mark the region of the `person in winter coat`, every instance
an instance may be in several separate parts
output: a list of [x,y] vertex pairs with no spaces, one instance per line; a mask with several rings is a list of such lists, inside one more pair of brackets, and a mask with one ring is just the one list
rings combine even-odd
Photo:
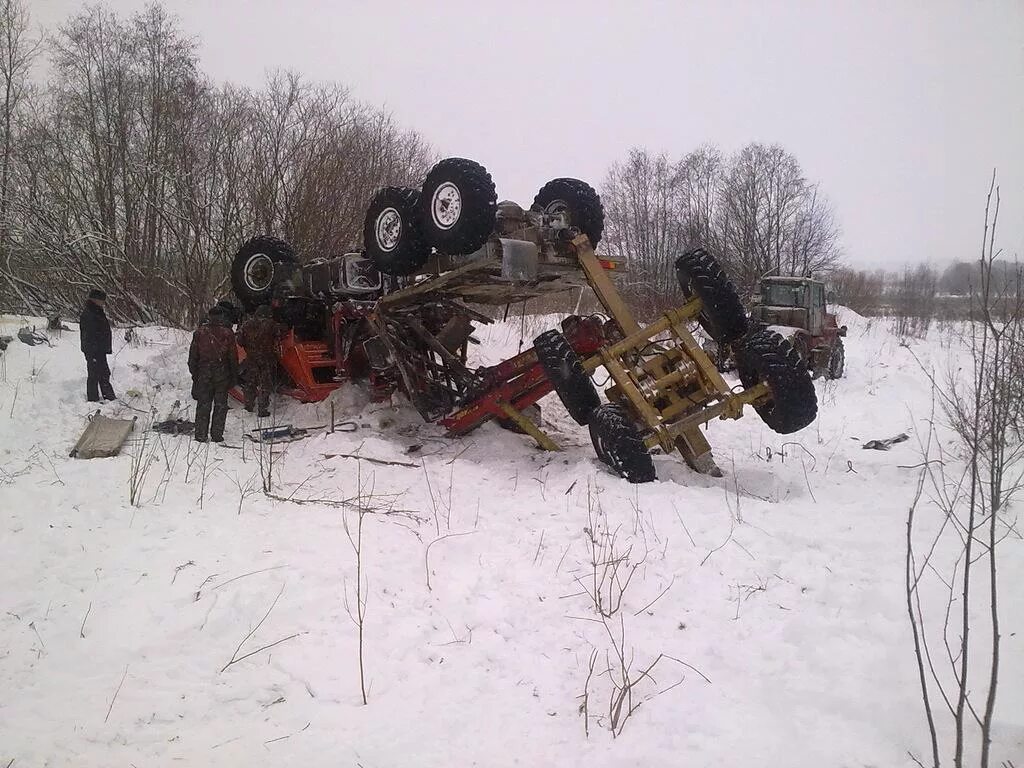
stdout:
[[87,401],[98,402],[101,394],[108,401],[117,399],[110,381],[110,371],[106,356],[112,353],[112,338],[111,327],[104,311],[106,293],[99,289],[91,289],[80,317],[80,346],[87,363]]
[[216,306],[209,311],[209,322],[201,324],[194,333],[189,352],[188,366],[193,379],[192,395],[196,402],[195,427],[194,438],[200,442],[222,442],[226,420],[228,391],[238,382],[238,361],[235,335],[229,324],[230,320],[222,307]]
[[270,416],[269,406],[271,393],[276,389],[277,345],[281,337],[281,327],[271,318],[271,309],[269,305],[260,305],[254,315],[243,323],[239,332],[239,343],[246,352],[244,389],[246,410],[252,412],[258,404],[258,415],[262,417]]

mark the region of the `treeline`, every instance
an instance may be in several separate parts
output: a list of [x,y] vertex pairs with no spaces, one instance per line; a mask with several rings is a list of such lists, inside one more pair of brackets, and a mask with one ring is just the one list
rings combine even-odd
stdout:
[[[215,300],[229,294],[228,262],[240,243],[255,233],[271,233],[289,240],[301,254],[329,254],[359,244],[365,207],[374,190],[386,184],[416,186],[437,156],[421,135],[397,125],[388,112],[356,101],[342,85],[314,85],[291,73],[273,73],[259,90],[216,84],[201,71],[196,44],[158,3],[126,19],[102,7],[85,8],[44,38],[33,35],[27,0],[0,0],[0,86],[4,92],[0,127],[0,308],[37,314],[75,311],[90,286],[107,288],[114,317],[130,321],[190,325]],[[717,257],[747,299],[765,274],[812,274],[828,282],[834,300],[866,314],[920,311],[969,293],[979,280],[977,264],[954,264],[941,273],[927,267],[896,274],[845,269],[836,215],[818,183],[808,178],[796,157],[779,146],[753,143],[730,155],[707,145],[675,159],[638,148],[612,167],[600,187],[607,215],[602,250],[628,260],[623,288],[639,313],[648,314],[679,300],[673,263],[682,251],[701,246]],[[49,63],[48,83],[33,82],[32,73],[44,57]],[[1002,280],[1015,279],[1016,271],[1007,265]]]
[[710,251],[723,265],[746,298],[755,291],[759,279],[767,274],[828,276],[841,262],[840,231],[831,206],[818,184],[808,180],[796,157],[777,145],[751,143],[729,157],[713,146],[705,146],[674,160],[663,154],[654,156],[642,148],[633,149],[626,160],[612,167],[601,189],[607,217],[604,249],[629,260],[629,290],[642,306],[654,307],[671,299],[677,290],[673,264],[679,253],[698,246]]
[[[215,85],[199,68],[196,44],[158,4],[126,19],[98,6],[83,10],[45,39],[35,39],[24,0],[0,0],[0,85],[5,91],[0,179],[0,307],[31,312],[74,311],[91,285],[109,289],[113,314],[122,319],[183,324],[192,323],[213,300],[227,292],[227,263],[240,242],[258,232],[278,233],[306,253],[330,253],[357,243],[367,199],[382,184],[418,184],[434,158],[431,148],[418,134],[398,127],[388,113],[356,101],[341,85],[311,85],[292,73],[274,73],[260,90]],[[33,66],[41,55],[50,58],[50,77],[47,85],[30,81]]]
[[[3,163],[0,178],[0,307],[30,312],[73,311],[89,286],[103,286],[110,292],[112,313],[123,320],[192,323],[213,300],[227,293],[228,260],[240,242],[257,232],[285,237],[303,254],[327,254],[358,243],[364,208],[374,189],[386,184],[415,185],[435,158],[429,145],[416,133],[397,126],[388,113],[355,101],[341,85],[311,85],[292,73],[274,73],[259,90],[214,84],[200,69],[196,43],[158,3],[126,19],[102,7],[85,8],[44,39],[33,38],[26,0],[0,0],[0,83],[7,96],[3,106]],[[765,272],[825,274],[839,264],[839,232],[830,206],[816,183],[808,182],[796,158],[778,146],[751,144],[730,157],[705,146],[675,161],[638,149],[612,168],[602,187],[607,219],[604,249],[629,259],[628,291],[641,307],[667,301],[676,291],[672,262],[682,250],[701,245],[715,254],[747,295]],[[43,56],[50,61],[49,83],[31,82],[32,67]]]
[[935,320],[966,320],[976,316],[983,293],[988,308],[996,319],[1011,315],[1019,310],[1020,296],[1024,294],[1024,273],[1020,264],[1005,260],[994,259],[983,266],[981,262],[957,262],[940,271],[928,264],[906,267],[903,271],[835,269],[828,281],[831,299],[864,315],[891,318],[893,332],[901,336],[922,336]]

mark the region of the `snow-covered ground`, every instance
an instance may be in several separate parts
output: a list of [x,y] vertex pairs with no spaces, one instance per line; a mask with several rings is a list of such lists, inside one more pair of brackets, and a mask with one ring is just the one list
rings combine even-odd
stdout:
[[[659,481],[634,487],[611,475],[596,461],[587,435],[551,396],[543,402],[544,422],[565,451],[544,454],[528,439],[489,425],[460,440],[448,439],[405,404],[372,405],[360,387],[347,387],[333,396],[337,417],[356,421],[355,432],[318,433],[275,456],[273,498],[261,494],[258,456],[241,437],[254,421],[233,403],[226,446],[198,447],[186,437],[134,438],[125,456],[87,461],[67,457],[90,412],[75,331],[48,348],[11,343],[0,398],[0,767],[217,765],[390,766],[907,766],[928,748],[904,597],[905,518],[918,474],[918,439],[931,406],[929,387],[911,353],[938,367],[957,362],[958,346],[942,333],[904,348],[882,327],[847,313],[847,378],[817,384],[821,415],[812,427],[787,438],[771,433],[752,411],[738,422],[715,422],[708,433],[725,478],[698,477],[674,456],[656,456]],[[114,344],[113,383],[126,402],[102,406],[103,413],[144,419],[151,406],[163,418],[177,399],[190,406],[185,334],[145,328],[139,345]],[[1003,657],[994,758],[1020,761],[1024,752],[1024,541],[1012,536],[1002,543]],[[584,591],[592,586],[589,533],[615,532],[617,553],[638,566],[608,632]],[[339,505],[298,500],[353,498],[360,478],[374,505],[393,508],[364,518],[366,706],[361,703],[354,623],[356,560],[343,524],[355,527],[356,513]],[[615,647],[632,663],[636,709],[616,739],[608,730]],[[493,362],[518,350],[520,322],[483,329],[481,350]],[[325,424],[330,406],[280,402],[276,421],[301,426]],[[137,507],[128,503],[132,455],[154,456]],[[861,442],[903,432],[912,438],[886,452],[861,450]],[[397,466],[324,455],[357,454]],[[588,687],[589,737],[580,711]],[[0,332],[12,333],[22,321],[6,317]],[[648,679],[640,673],[664,653]]]

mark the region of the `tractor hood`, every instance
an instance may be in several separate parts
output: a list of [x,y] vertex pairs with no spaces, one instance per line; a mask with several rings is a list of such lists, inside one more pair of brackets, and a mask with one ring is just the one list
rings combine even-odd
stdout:
[[799,334],[807,332],[800,327],[781,324],[771,324],[766,326],[765,325],[765,330],[771,331],[779,334],[788,339],[792,339]]
[[805,329],[808,325],[808,310],[802,307],[758,305],[753,308],[751,315],[752,319],[765,325],[772,325],[791,326]]

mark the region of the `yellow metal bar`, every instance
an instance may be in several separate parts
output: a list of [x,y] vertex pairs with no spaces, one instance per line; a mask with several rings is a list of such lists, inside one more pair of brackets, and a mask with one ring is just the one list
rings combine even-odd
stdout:
[[639,324],[619,294],[610,278],[598,259],[589,240],[586,235],[579,235],[573,241],[578,261],[597,297],[608,312],[617,322],[627,336],[639,330]]
[[560,447],[546,434],[541,430],[528,418],[520,411],[507,402],[500,402],[498,405],[510,420],[514,421],[523,431],[534,439],[542,449],[549,451],[559,451]]
[[675,398],[671,404],[662,410],[662,415],[663,421],[670,423],[682,415],[695,409],[701,407],[712,398],[701,388],[691,393],[680,392],[678,388],[673,391]]
[[[617,358],[629,351],[647,344],[652,338],[673,327],[673,319],[666,314],[650,325],[639,329],[628,335],[622,340],[607,348],[608,353]],[[591,373],[603,364],[601,354],[596,354],[583,362],[584,369]]]
[[670,432],[678,434],[693,426],[708,422],[714,418],[739,418],[742,414],[743,406],[755,403],[770,393],[766,385],[760,383],[754,387],[737,394],[729,396],[723,400],[704,409],[700,412],[684,418],[672,424],[669,428]]
[[686,368],[682,368],[669,373],[655,380],[650,386],[654,389],[660,391],[666,390],[680,383],[689,378],[691,371]]
[[698,426],[692,426],[678,435],[675,441],[675,445],[689,466],[698,472],[708,472],[707,465],[715,466],[711,453],[711,446]]
[[620,394],[625,397],[633,408],[643,420],[648,428],[654,431],[655,435],[661,437],[656,441],[666,450],[671,450],[671,440],[665,432],[660,415],[638,388],[629,373],[617,359],[608,354],[607,349],[603,349],[599,352],[603,358],[603,363],[618,387]]
[[[770,391],[766,384],[761,383],[734,395],[730,395],[722,401],[703,408],[699,411],[664,427],[673,438],[689,434],[691,430],[718,417],[725,418],[739,418],[743,405],[752,405],[770,395]],[[649,449],[661,444],[661,440],[652,437],[645,438],[645,444]]]
[[689,356],[695,363],[704,381],[715,391],[722,394],[729,392],[729,387],[715,365],[699,346],[685,324],[681,322],[674,324],[673,329]]

